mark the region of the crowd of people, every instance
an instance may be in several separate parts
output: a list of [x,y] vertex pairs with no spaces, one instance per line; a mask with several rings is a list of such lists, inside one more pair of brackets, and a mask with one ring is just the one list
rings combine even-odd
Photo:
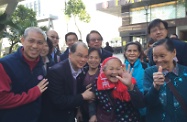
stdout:
[[124,63],[118,58],[113,56],[112,50],[107,42],[107,48],[102,48],[103,37],[98,31],[94,30],[90,31],[86,37],[86,44],[79,40],[75,32],[68,32],[65,36],[65,42],[68,47],[62,54],[59,49],[59,37],[57,31],[50,30],[45,33],[38,27],[30,27],[26,29],[21,40],[23,46],[19,47],[17,51],[0,59],[0,122],[183,122],[187,121],[187,97],[185,94],[187,91],[187,62],[187,43],[179,40],[177,36],[173,36],[169,37],[168,30],[168,26],[167,22],[160,19],[155,19],[149,23],[147,30],[150,38],[147,49],[143,51],[141,43],[135,42],[128,42],[124,48]]

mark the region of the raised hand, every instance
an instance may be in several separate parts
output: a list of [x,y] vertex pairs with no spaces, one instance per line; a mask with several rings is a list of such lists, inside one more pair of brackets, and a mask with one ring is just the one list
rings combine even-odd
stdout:
[[158,90],[160,89],[160,85],[161,87],[164,83],[165,78],[162,72],[162,67],[160,66],[159,65],[158,72],[153,73],[153,83],[154,87]]
[[130,65],[129,63],[127,71],[125,67],[122,73],[121,78],[120,76],[116,76],[118,79],[130,89],[131,89],[132,86],[133,88],[132,79],[133,67],[130,71]]
[[49,82],[47,82],[47,79],[43,79],[43,80],[39,82],[37,86],[39,89],[42,94],[48,87],[47,86]]

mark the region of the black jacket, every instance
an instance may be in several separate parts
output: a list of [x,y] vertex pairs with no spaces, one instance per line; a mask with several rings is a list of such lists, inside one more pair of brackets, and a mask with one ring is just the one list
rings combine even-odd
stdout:
[[105,61],[103,60],[105,59],[112,56],[113,54],[110,52],[102,48],[101,51],[102,49],[101,56],[101,62]]
[[67,48],[64,53],[60,55],[60,61],[62,61],[68,58],[69,54],[69,48]]
[[83,79],[85,75],[85,72],[80,73],[76,80],[77,86],[76,84],[77,93],[75,94],[73,94],[73,89],[74,89],[73,85],[75,81],[75,80],[72,75],[70,67],[69,60],[67,59],[65,60],[60,62],[54,65],[49,71],[47,76],[49,83],[48,89],[43,96],[43,102],[42,113],[40,122],[74,122],[74,119],[76,115],[76,108],[83,104],[84,101],[82,96],[81,94],[83,91],[82,82],[83,84]]

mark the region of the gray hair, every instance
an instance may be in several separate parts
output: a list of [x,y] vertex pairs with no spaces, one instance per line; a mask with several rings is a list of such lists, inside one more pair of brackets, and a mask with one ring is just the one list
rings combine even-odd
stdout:
[[27,37],[29,32],[36,32],[42,34],[46,42],[47,38],[47,37],[44,31],[40,30],[42,29],[38,27],[29,27],[25,29],[23,36],[25,39]]
[[78,45],[80,45],[87,49],[88,49],[87,45],[84,43],[79,41],[79,42],[74,43],[70,48],[70,52],[73,53],[75,53]]

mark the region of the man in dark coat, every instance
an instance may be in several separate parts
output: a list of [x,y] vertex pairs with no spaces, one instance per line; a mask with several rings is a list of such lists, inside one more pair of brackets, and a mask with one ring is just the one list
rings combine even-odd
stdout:
[[44,79],[45,76],[43,68],[43,62],[41,56],[40,58],[40,54],[43,48],[44,44],[46,40],[46,36],[42,30],[40,28],[36,27],[28,27],[24,32],[23,36],[21,39],[22,47],[18,48],[17,52],[10,54],[0,59],[0,122],[38,122],[41,110],[41,94],[47,89],[46,85],[48,84],[47,79]]
[[112,56],[113,54],[110,52],[106,50],[101,47],[102,45],[103,38],[99,32],[95,30],[93,30],[88,34],[87,35],[86,40],[89,47],[90,48],[95,48],[100,49],[101,53],[101,62],[105,59]]
[[47,37],[52,41],[53,45],[53,49],[51,55],[47,56],[50,57],[48,58],[52,60],[54,64],[59,62],[60,58],[59,60],[60,53],[59,46],[59,38],[58,33],[54,30],[51,30],[47,31]]
[[[152,21],[151,21],[148,26],[148,31],[150,38],[151,38],[155,41],[162,40],[160,39],[168,38],[168,24],[167,22],[160,19],[156,19]],[[179,64],[187,66],[187,43],[180,41],[177,39],[171,39],[171,40],[173,43],[176,49],[177,54],[176,57],[175,61],[176,60],[177,60]],[[154,60],[153,62],[152,49],[151,47],[148,54],[149,62],[150,66],[155,65]]]
[[106,42],[106,45],[104,49],[112,53],[114,52],[113,48],[109,45],[109,42]]
[[88,56],[88,49],[86,45],[82,42],[77,42],[71,46],[70,51],[69,58],[54,65],[49,71],[47,77],[49,81],[49,85],[43,100],[43,105],[41,121],[39,122],[74,122],[77,113],[77,109],[83,104],[85,100],[93,100],[95,96],[94,95],[90,88],[85,91],[83,91],[82,82],[83,84],[83,75],[85,74],[82,70],[83,66],[86,64]]
[[67,46],[68,46],[64,53],[60,55],[60,61],[62,61],[68,58],[71,46],[76,42],[78,41],[78,37],[77,37],[76,33],[72,32],[68,32],[65,36],[65,41]]

